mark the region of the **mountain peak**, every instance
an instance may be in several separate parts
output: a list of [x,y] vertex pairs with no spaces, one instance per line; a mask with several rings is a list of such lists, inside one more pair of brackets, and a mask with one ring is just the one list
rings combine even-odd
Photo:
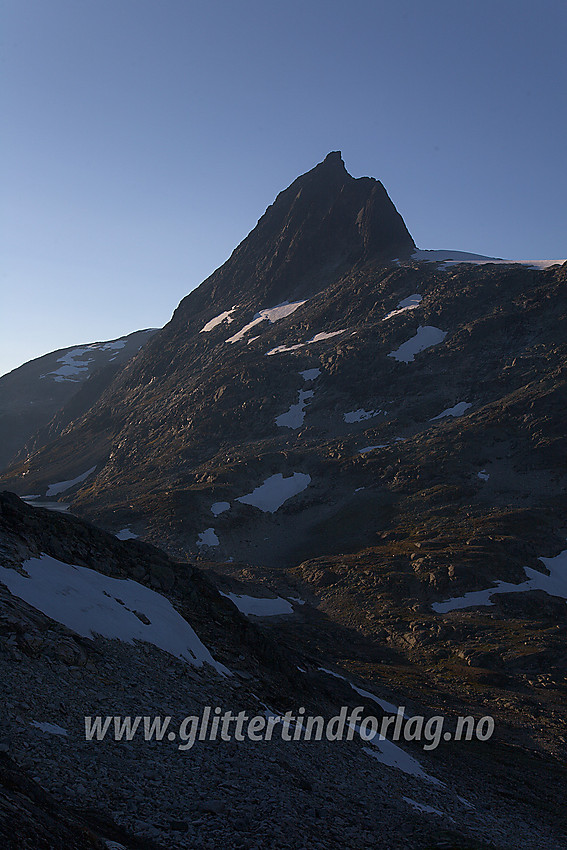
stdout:
[[235,250],[227,262],[181,303],[182,311],[191,304],[191,311],[201,309],[213,298],[221,297],[234,302],[253,292],[265,303],[276,303],[310,295],[347,273],[349,269],[371,260],[386,262],[398,257],[408,256],[416,248],[404,222],[381,183],[373,178],[354,178],[347,171],[340,151],[332,151],[317,165],[293,181],[288,188],[280,192],[250,233]]

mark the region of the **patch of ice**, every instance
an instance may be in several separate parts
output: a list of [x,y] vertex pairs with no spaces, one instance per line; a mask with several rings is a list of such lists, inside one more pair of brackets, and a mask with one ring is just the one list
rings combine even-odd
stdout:
[[115,534],[116,538],[123,541],[130,539],[137,539],[139,535],[133,534],[127,526]]
[[312,381],[316,379],[321,373],[321,368],[312,368],[299,372],[300,376],[306,381]]
[[306,400],[311,398],[315,393],[311,390],[300,390],[298,396],[298,403],[292,404],[286,412],[278,416],[275,421],[277,426],[282,427],[287,427],[292,429],[296,429],[301,427],[304,421],[305,413]]
[[[22,575],[14,570],[0,566],[0,580],[12,593],[49,617],[82,636],[90,638],[97,634],[107,638],[116,638],[130,644],[137,640],[152,644],[170,654],[197,666],[207,662],[221,673],[228,674],[228,670],[215,660],[190,626],[165,597],[131,579],[119,579],[107,576],[85,567],[67,564],[43,553],[39,558],[28,559],[22,565],[27,575]],[[149,624],[142,623],[139,613],[149,620]]]
[[463,402],[459,402],[452,407],[446,409],[436,416],[432,417],[430,421],[438,420],[450,416],[454,417],[458,417],[464,414],[464,412],[472,406],[472,403]]
[[548,570],[549,576],[528,567],[524,568],[528,579],[520,584],[515,584],[508,582],[498,581],[494,587],[478,591],[471,591],[463,596],[432,604],[432,608],[439,613],[476,606],[487,606],[495,604],[490,600],[493,595],[500,593],[526,592],[532,590],[541,590],[552,596],[561,597],[567,601],[567,549],[552,558],[538,558]]
[[248,616],[266,617],[287,614],[293,614],[293,606],[286,600],[280,597],[272,598],[262,598],[239,594],[229,593],[224,593],[220,591],[221,595],[231,600],[236,606],[240,612]]
[[344,421],[349,424],[367,420],[376,416],[384,412],[379,409],[368,411],[360,407],[359,409],[343,414]]
[[447,333],[433,326],[419,326],[415,335],[404,343],[396,350],[389,353],[388,356],[392,357],[398,361],[407,363],[412,362],[417,354],[426,349],[441,343],[446,338]]
[[438,815],[442,817],[449,817],[450,820],[454,820],[441,811],[431,806],[419,803],[409,797],[403,796],[402,799],[408,804],[420,812],[430,814],[434,814]]
[[230,509],[230,503],[228,502],[222,501],[214,503],[211,507],[211,511],[215,517]]
[[406,311],[416,309],[422,300],[422,296],[416,293],[400,301],[396,308],[383,317],[383,321],[393,317]]
[[31,721],[31,725],[37,728],[46,733],[61,736],[68,736],[68,731],[62,727],[57,724],[46,722]]
[[479,478],[484,481],[488,481],[490,477],[490,474],[485,471],[487,470],[483,470],[477,473],[478,477]]
[[205,546],[212,547],[219,545],[219,539],[214,530],[211,526],[204,531],[199,534],[197,542],[197,546],[201,547]]
[[234,321],[232,314],[237,308],[237,304],[230,309],[232,310],[225,311],[216,316],[207,322],[199,332],[202,333],[207,333],[209,332],[222,323],[226,321],[227,325],[228,324]]
[[66,491],[77,484],[82,482],[95,471],[96,465],[85,472],[73,479],[48,485],[46,496],[49,497],[57,495]]
[[275,307],[262,309],[256,314],[251,322],[246,325],[237,333],[225,341],[228,343],[233,343],[239,341],[254,326],[265,320],[274,323],[290,315],[301,306],[306,303],[306,299],[298,302],[290,303],[286,301]]
[[309,474],[294,472],[290,477],[286,478],[280,473],[271,476],[249,494],[239,497],[237,501],[255,506],[264,512],[275,512],[289,499],[306,489],[312,480]]

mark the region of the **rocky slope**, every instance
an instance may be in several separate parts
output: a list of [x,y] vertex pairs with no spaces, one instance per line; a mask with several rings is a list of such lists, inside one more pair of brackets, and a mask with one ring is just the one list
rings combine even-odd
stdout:
[[[340,706],[362,706],[375,717],[391,711],[389,687],[370,693],[366,681],[353,673],[350,683],[320,669],[328,657],[288,645],[285,625],[317,615],[307,601],[284,616],[244,617],[195,565],[177,563],[147,544],[119,540],[81,520],[29,507],[10,494],[0,494],[0,540],[3,568],[0,589],[0,668],[5,719],[0,742],[0,833],[3,848],[18,848],[207,848],[282,850],[365,848],[459,848],[463,850],[564,847],[560,804],[565,774],[558,765],[518,747],[512,767],[507,763],[510,742],[499,732],[489,745],[473,741],[441,745],[427,753],[420,744],[403,742],[388,749],[359,741],[284,741],[279,733],[271,741],[199,740],[188,750],[179,749],[177,737],[145,740],[143,736],[86,740],[84,717],[171,717],[170,729],[177,729],[186,715],[201,715],[206,706],[261,716],[305,707],[306,714],[334,717]],[[84,633],[93,611],[90,597],[70,589],[77,574],[86,569],[99,579],[118,579],[124,599],[133,583],[170,601],[224,665],[225,675],[208,665],[180,658],[155,646],[151,632],[134,642]],[[62,597],[53,584],[32,602],[25,602],[26,590],[7,591],[19,573],[24,584],[37,581],[37,558],[47,577],[54,563],[67,567],[67,587]],[[64,607],[44,613],[54,599],[70,596],[84,615],[75,630],[65,624]],[[406,713],[428,713],[426,707],[405,694]],[[108,583],[107,602],[127,604]],[[219,578],[226,591],[237,586]]]
[[69,423],[92,407],[101,393],[111,382],[118,371],[145,343],[155,332],[154,328],[133,333],[115,340],[81,345],[55,351],[28,362],[0,378],[0,469],[4,468],[26,447],[26,452],[42,446],[59,435]]

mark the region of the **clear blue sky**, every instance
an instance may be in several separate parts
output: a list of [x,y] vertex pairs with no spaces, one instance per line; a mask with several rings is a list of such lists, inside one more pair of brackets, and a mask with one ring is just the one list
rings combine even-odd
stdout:
[[567,254],[567,75],[566,71],[567,5],[563,0],[348,0],[285,0],[4,0],[2,7],[2,100],[6,126],[2,143],[2,224],[0,374],[47,351],[73,344],[112,338],[139,328],[165,324],[180,299],[225,260],[282,188],[333,150],[340,149],[350,174],[375,176],[384,183],[419,247],[459,249],[512,258],[564,258]]

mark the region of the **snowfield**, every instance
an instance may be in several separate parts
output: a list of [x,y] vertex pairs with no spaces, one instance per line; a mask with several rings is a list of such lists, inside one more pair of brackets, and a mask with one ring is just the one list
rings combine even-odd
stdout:
[[273,475],[264,481],[265,482],[250,493],[236,499],[236,501],[254,506],[265,512],[275,512],[289,499],[306,489],[312,480],[309,474],[295,472],[289,477],[285,479],[281,473]]
[[[130,644],[137,640],[152,644],[170,654],[200,667],[205,661],[222,674],[229,674],[228,670],[214,659],[192,628],[163,596],[134,580],[112,578],[85,567],[70,565],[43,553],[40,558],[29,558],[23,565],[26,576],[0,565],[0,580],[12,593],[52,619],[84,637],[92,638],[96,635],[117,639]],[[146,625],[139,615],[150,621]]]

